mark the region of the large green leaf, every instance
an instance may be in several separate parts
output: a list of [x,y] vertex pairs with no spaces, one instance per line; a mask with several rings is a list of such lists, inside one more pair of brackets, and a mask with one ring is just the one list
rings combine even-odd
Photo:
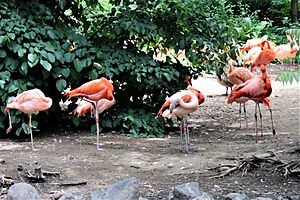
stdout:
[[20,68],[24,74],[25,75],[27,75],[28,70],[28,66],[27,62],[23,62]]
[[85,66],[86,68],[86,63],[87,65],[85,58],[84,60],[80,60],[74,59],[76,60],[73,60],[74,65],[77,71],[80,72]]
[[39,56],[38,58],[37,54],[31,53],[27,55],[28,59],[28,63],[30,67],[31,67],[35,66],[38,62],[39,60]]
[[2,58],[6,57],[6,51],[1,49],[0,50],[0,58]]
[[63,79],[60,79],[56,81],[56,88],[60,91],[62,92],[65,88],[67,86],[67,82]]
[[44,68],[45,69],[48,71],[50,71],[52,67],[52,66],[49,62],[44,60],[40,60],[40,63]]
[[19,57],[23,57],[26,52],[26,49],[20,48],[18,51],[18,55]]

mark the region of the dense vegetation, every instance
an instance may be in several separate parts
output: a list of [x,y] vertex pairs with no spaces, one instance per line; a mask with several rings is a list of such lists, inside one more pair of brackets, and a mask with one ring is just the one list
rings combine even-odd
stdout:
[[[210,73],[218,67],[223,67],[227,56],[235,57],[235,49],[249,38],[258,37],[268,34],[272,41],[286,44],[285,31],[300,26],[297,22],[292,23],[289,17],[290,1],[272,1],[267,14],[254,8],[242,1],[229,1],[223,0],[213,1],[205,0],[139,1],[124,0],[106,1],[85,0],[71,1],[62,0],[50,1],[29,0],[31,1],[14,0],[0,2],[0,59],[0,91],[1,97],[0,130],[4,130],[7,125],[7,118],[4,112],[5,104],[10,98],[23,91],[35,87],[40,88],[45,94],[53,99],[54,104],[49,111],[39,116],[40,123],[49,124],[65,123],[71,121],[68,117],[68,112],[60,110],[58,103],[62,97],[61,92],[70,85],[74,88],[89,80],[103,76],[113,80],[117,102],[109,111],[102,114],[102,127],[137,137],[163,136],[164,132],[164,123],[162,119],[156,119],[155,115],[165,96],[187,86],[184,81],[187,76],[197,77],[204,72]],[[22,131],[27,132],[26,124],[27,116],[15,110],[12,119],[18,136]],[[163,63],[152,58],[161,52],[166,53],[169,48],[174,50]],[[176,53],[181,49],[185,49],[186,55],[191,63],[187,64],[176,59]],[[80,119],[74,117],[72,121],[75,125],[84,126],[79,120],[92,120],[87,116]],[[218,52],[220,60],[209,60],[214,54]],[[209,50],[205,52],[200,50],[207,44]],[[299,77],[299,71],[296,76],[291,77]],[[38,122],[34,121],[35,127]]]

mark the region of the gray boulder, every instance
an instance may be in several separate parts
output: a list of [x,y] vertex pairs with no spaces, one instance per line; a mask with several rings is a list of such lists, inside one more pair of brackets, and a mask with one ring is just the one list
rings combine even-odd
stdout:
[[25,183],[16,183],[10,187],[7,195],[6,200],[37,200],[39,199],[39,195],[37,191],[34,187],[29,184]]
[[239,194],[241,193],[231,193],[225,196],[227,200],[250,200],[250,197],[249,197],[244,193]]
[[170,191],[168,200],[190,200],[200,196],[200,195],[204,192],[200,190],[199,185],[197,182],[189,182],[191,183],[187,183],[176,186],[172,191]]
[[137,186],[137,179],[133,177],[132,177],[116,183],[112,185],[108,188],[96,191],[91,193],[91,200],[111,200],[113,199],[132,200],[136,191],[135,190]]
[[66,192],[57,200],[80,200],[80,198],[75,195],[71,192]]

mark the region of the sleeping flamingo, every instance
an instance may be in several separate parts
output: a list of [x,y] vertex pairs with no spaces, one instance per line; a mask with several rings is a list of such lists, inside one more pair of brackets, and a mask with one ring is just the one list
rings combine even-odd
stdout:
[[[273,121],[272,112],[269,106],[270,106],[270,100],[268,99],[264,99],[270,96],[272,92],[271,81],[269,77],[266,72],[266,67],[265,65],[261,65],[261,69],[262,75],[259,77],[255,77],[249,80],[244,83],[237,85],[229,96],[228,99],[228,103],[233,103],[236,99],[241,98],[246,98],[246,99],[255,101],[256,105],[255,110],[255,119],[256,129],[255,127],[256,135],[256,141],[258,144],[259,138],[258,139],[257,122],[257,109],[258,107],[260,113],[260,117],[261,117],[261,113],[259,105],[259,103],[263,103],[268,106],[271,114],[272,125],[273,133],[274,136],[276,132],[273,125]],[[261,128],[262,126],[262,119],[261,121]]]
[[[90,81],[73,90],[66,90],[64,91],[64,95],[68,97],[68,99],[80,96],[85,98],[83,99],[93,104],[95,108],[97,108],[97,105],[101,99],[107,99],[111,102],[114,98],[113,96],[114,88],[111,82],[105,78],[103,76],[102,78]],[[99,147],[99,110],[95,109],[95,114],[97,133],[97,150],[104,150]]]
[[182,119],[180,130],[181,147],[181,151],[183,151],[183,136],[184,134],[185,142],[185,152],[187,155],[188,151],[189,135],[187,119],[187,115],[191,113],[196,111],[201,103],[203,103],[205,98],[204,98],[203,94],[195,89],[191,86],[188,86],[186,90],[182,90],[172,95],[171,97],[167,98],[166,102],[163,104],[157,115],[158,116],[162,116],[165,118],[171,118],[172,116],[176,116]]
[[49,109],[52,105],[52,99],[48,97],[45,97],[44,93],[41,90],[37,89],[33,89],[22,92],[18,95],[14,99],[7,103],[7,105],[4,112],[8,112],[9,120],[9,128],[7,129],[7,133],[11,131],[12,127],[11,119],[9,111],[9,109],[17,109],[29,115],[29,130],[31,138],[31,141],[32,151],[36,150],[33,145],[32,123],[32,121],[31,123],[32,115],[32,114],[37,112],[42,111]]
[[[77,102],[78,105],[74,111],[74,115],[78,114],[77,115],[78,117],[84,114],[89,112],[93,114],[95,114],[95,108],[93,104],[87,101],[80,99]],[[115,103],[115,99],[113,98],[112,100],[104,99],[100,99],[97,103],[96,107],[98,110],[98,114],[101,114],[105,110],[111,107]]]
[[[228,79],[232,84],[237,85],[241,84],[245,82],[250,79],[255,77],[253,73],[248,70],[247,68],[241,67],[234,67],[237,66],[237,62],[231,59],[228,59],[228,64],[230,67],[228,73]],[[245,118],[246,124],[247,129],[248,127],[248,125],[246,111],[246,107],[245,103],[249,100],[246,98],[238,98],[234,100],[236,101],[235,102],[240,104],[239,108],[240,124],[240,129],[241,127],[241,107],[243,103],[243,105]]]

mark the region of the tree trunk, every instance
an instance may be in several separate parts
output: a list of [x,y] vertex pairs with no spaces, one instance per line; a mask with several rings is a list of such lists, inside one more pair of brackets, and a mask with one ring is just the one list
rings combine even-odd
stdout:
[[293,22],[296,22],[298,19],[298,0],[291,0],[291,18]]

